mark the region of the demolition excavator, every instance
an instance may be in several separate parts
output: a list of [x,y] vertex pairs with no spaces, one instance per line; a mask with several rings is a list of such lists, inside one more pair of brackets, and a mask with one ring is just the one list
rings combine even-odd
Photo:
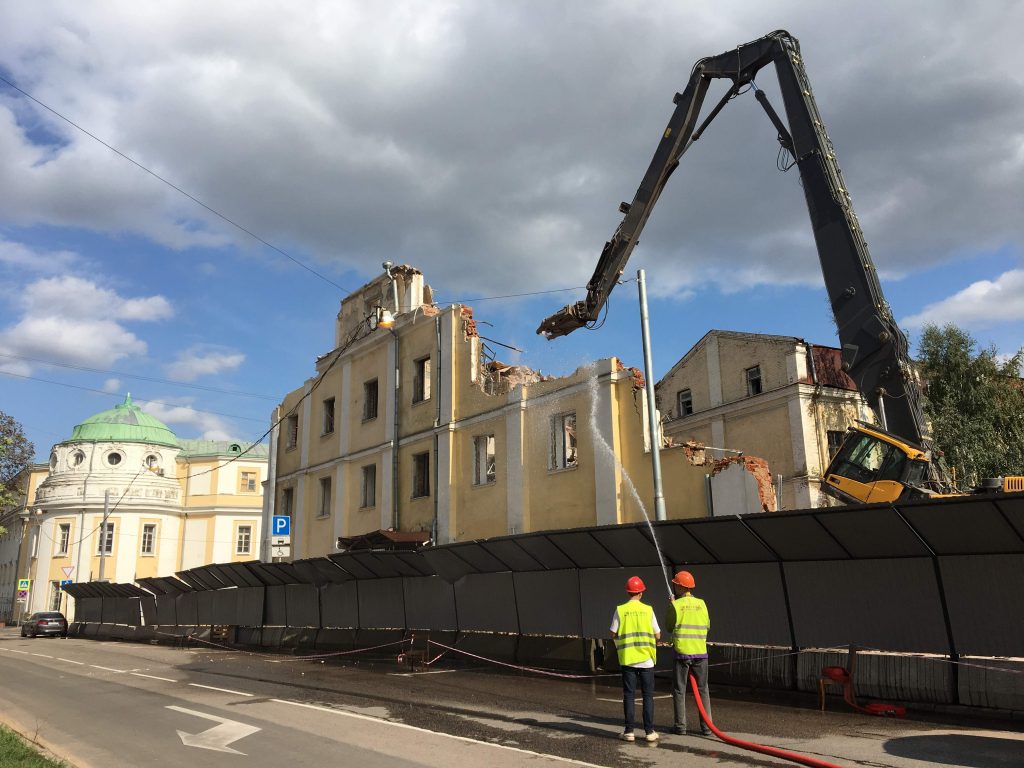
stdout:
[[[675,109],[632,202],[619,205],[624,217],[605,247],[587,287],[587,297],[546,318],[536,331],[550,339],[566,335],[579,328],[595,326],[665,185],[684,155],[733,97],[751,90],[777,131],[784,171],[795,164],[801,179],[826,288],[840,338],[842,369],[852,378],[877,417],[878,425],[859,422],[851,429],[824,474],[823,490],[846,503],[890,502],[912,498],[959,495],[945,472],[927,429],[920,384],[909,354],[907,337],[897,325],[887,303],[832,146],[811,91],[797,39],[782,29],[727,52],[697,61],[684,91],[674,97]],[[754,80],[759,71],[771,63],[775,66],[787,121],[783,121]],[[710,85],[716,79],[732,82],[727,92],[699,125],[700,112]],[[1024,491],[1024,476],[987,480],[975,491]]]

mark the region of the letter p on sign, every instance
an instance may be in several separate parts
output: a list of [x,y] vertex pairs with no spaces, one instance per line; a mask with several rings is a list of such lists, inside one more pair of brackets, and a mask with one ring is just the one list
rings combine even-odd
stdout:
[[272,516],[272,536],[290,536],[290,528],[291,518],[288,516]]

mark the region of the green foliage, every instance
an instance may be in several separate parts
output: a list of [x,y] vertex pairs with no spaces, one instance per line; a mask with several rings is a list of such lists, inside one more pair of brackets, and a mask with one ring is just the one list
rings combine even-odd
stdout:
[[67,764],[62,761],[58,762],[45,757],[34,749],[15,733],[6,727],[0,726],[0,764],[6,768],[65,768]]
[[920,342],[918,359],[927,385],[925,412],[931,423],[935,445],[944,452],[947,465],[955,470],[958,485],[963,489],[975,484],[982,478],[1024,473],[1024,382],[1020,378],[1024,355],[1024,348],[1008,359],[1002,359],[994,347],[979,350],[975,339],[958,327],[949,324],[942,327],[930,324],[924,328]]
[[18,504],[21,494],[17,484],[18,477],[32,462],[34,455],[34,447],[25,436],[21,425],[12,417],[0,410],[0,514],[3,509]]

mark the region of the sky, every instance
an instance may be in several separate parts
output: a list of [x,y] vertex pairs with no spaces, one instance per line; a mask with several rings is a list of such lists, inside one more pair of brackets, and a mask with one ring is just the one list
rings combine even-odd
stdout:
[[[655,378],[660,377],[710,329],[786,335],[838,345],[797,174],[776,169],[777,135],[750,93],[733,100],[683,160],[662,196],[612,298],[604,327],[548,342],[533,333],[541,319],[583,295],[601,249],[621,219],[618,202],[631,200],[695,62],[784,27],[800,40],[805,66],[894,315],[915,345],[924,323],[954,323],[1006,356],[1024,346],[1024,103],[1024,3],[731,1],[703,4],[672,2],[338,2],[0,2],[0,76],[33,97],[0,82],[0,408],[21,422],[41,459],[81,421],[120,402],[127,393],[184,438],[256,440],[267,430],[273,406],[314,373],[315,357],[331,350],[339,301],[393,262],[422,269],[440,304],[471,304],[484,336],[522,351],[492,345],[500,359],[559,376],[609,355],[642,367],[636,270],[647,273]],[[781,112],[773,71],[765,69],[756,81]],[[709,92],[705,114],[726,88]]]

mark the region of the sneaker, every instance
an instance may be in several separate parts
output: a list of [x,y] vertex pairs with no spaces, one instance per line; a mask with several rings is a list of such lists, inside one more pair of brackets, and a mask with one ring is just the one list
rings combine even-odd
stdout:
[[652,731],[646,733],[645,738],[646,742],[654,742],[659,739],[659,735],[656,732]]
[[703,736],[709,737],[713,735],[713,733],[709,728],[703,727],[702,726],[700,733]]
[[631,742],[635,741],[635,737],[633,731],[625,731],[618,737],[622,740],[627,742]]
[[672,733],[675,735],[686,735],[687,731],[685,726],[675,725],[672,729]]

